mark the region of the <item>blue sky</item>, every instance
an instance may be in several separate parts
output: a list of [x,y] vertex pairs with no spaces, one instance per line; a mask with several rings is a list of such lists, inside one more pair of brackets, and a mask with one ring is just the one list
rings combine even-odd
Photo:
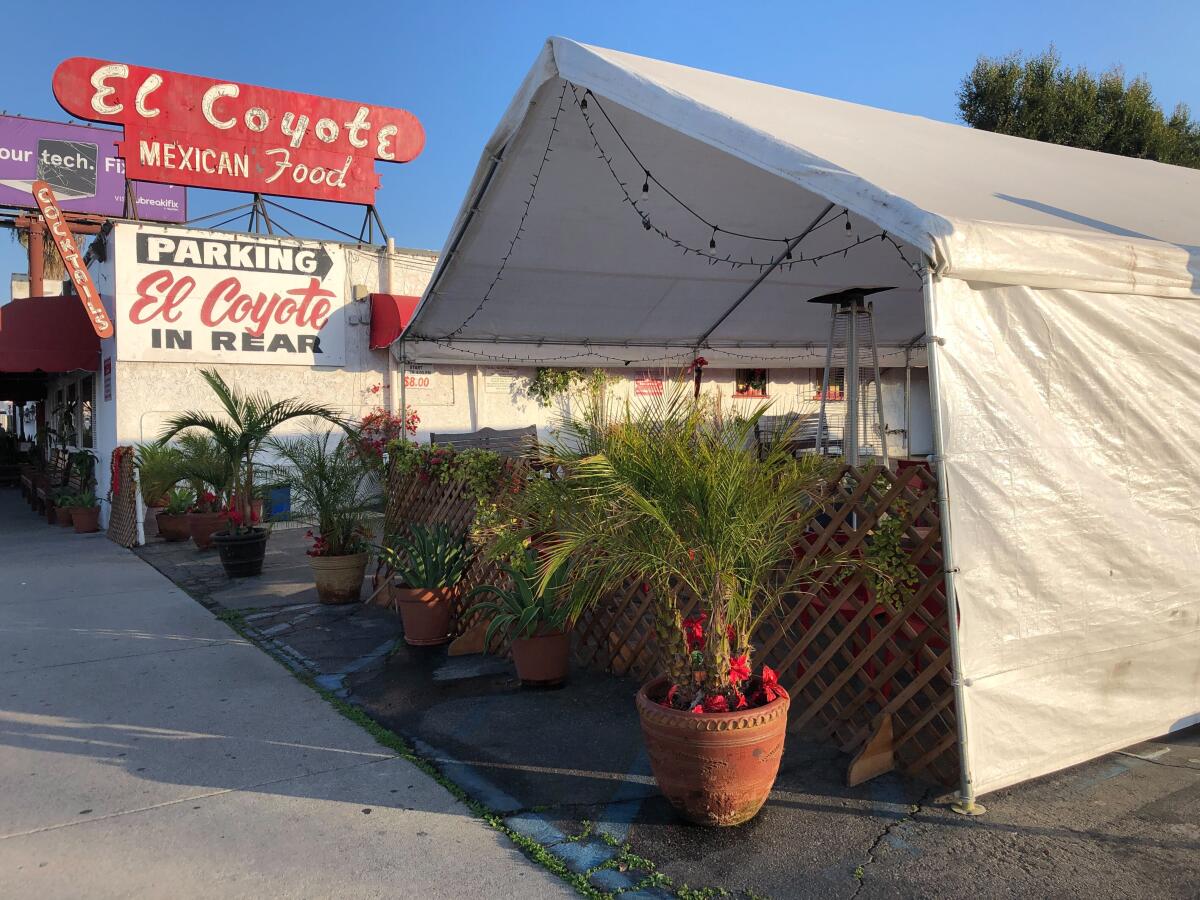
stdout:
[[[11,2],[4,11],[6,65],[0,88],[0,108],[10,113],[65,120],[51,93],[52,70],[66,56],[85,55],[236,81],[406,108],[422,119],[428,137],[424,153],[407,166],[379,164],[384,184],[377,203],[389,232],[401,246],[440,249],[477,161],[480,150],[546,37],[552,34],[843,99],[953,121],[956,85],[978,55],[1040,50],[1053,42],[1068,63],[1098,69],[1121,63],[1128,74],[1146,73],[1165,108],[1184,100],[1200,112],[1200,2],[1075,2],[939,3],[595,2],[391,2],[227,2],[144,2],[58,0],[52,5]],[[26,270],[18,245],[0,237],[0,292],[7,294],[7,273]],[[192,216],[242,203],[241,196],[192,191]],[[326,203],[317,210],[322,217],[356,233],[362,213]],[[302,223],[284,219],[289,228],[304,234]]]

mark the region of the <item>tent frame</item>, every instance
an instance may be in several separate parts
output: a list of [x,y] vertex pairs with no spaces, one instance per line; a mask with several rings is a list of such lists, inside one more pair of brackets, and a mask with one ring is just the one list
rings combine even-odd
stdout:
[[966,718],[965,690],[959,632],[959,612],[954,578],[959,569],[954,561],[948,481],[945,469],[943,409],[939,360],[939,350],[945,341],[935,334],[935,276],[932,262],[926,258],[927,265],[923,278],[923,293],[926,334],[927,359],[933,439],[933,452],[932,460],[937,481],[939,522],[943,549],[944,583],[950,641],[952,676],[960,769],[960,788],[958,801],[951,806],[956,813],[974,816],[983,814],[987,809],[977,802],[968,751],[968,730]]

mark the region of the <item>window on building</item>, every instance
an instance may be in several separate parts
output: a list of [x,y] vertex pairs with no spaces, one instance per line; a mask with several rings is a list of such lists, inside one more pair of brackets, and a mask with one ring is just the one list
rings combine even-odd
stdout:
[[768,369],[736,369],[734,397],[763,398],[768,397]]
[[823,398],[822,393],[824,381],[824,370],[816,370],[816,387],[813,398],[816,402],[824,399],[829,402],[836,402],[845,400],[845,370],[841,368],[832,368],[830,371],[827,395]]
[[59,420],[60,435],[64,443],[69,446],[78,446],[78,386],[77,382],[71,382],[66,385],[65,394],[65,401],[62,408]]
[[80,447],[90,449],[94,448],[94,377],[89,375],[82,378],[80,384]]

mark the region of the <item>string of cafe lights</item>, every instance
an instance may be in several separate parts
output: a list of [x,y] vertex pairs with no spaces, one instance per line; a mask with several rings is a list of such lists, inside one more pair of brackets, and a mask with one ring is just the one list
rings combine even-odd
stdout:
[[[771,265],[772,260],[736,259],[730,254],[723,256],[716,253],[718,234],[779,245],[784,248],[785,260],[779,267],[790,272],[796,265],[809,264],[819,267],[820,261],[841,255],[845,259],[850,250],[874,240],[885,241],[891,245],[909,269],[920,278],[920,267],[909,260],[899,242],[885,231],[856,239],[848,245],[807,257],[802,251],[795,259],[788,247],[796,236],[779,237],[744,233],[720,227],[683,200],[651,172],[617,127],[597,97],[588,88],[581,97],[577,86],[570,84],[574,102],[588,130],[598,157],[603,161],[610,175],[623,194],[624,200],[638,216],[645,231],[652,231],[687,255],[694,254],[707,260],[710,265],[729,264],[732,269],[747,267],[756,268],[761,272]],[[711,232],[708,250],[692,246],[670,234],[665,228],[654,223],[614,167],[612,154],[606,151],[598,136],[588,109],[589,98],[635,163],[643,172],[642,194],[648,197],[652,183]],[[847,232],[852,230],[848,209],[843,210],[811,229],[809,235],[842,219]]]
[[[876,239],[890,243],[907,266],[920,278],[923,270],[908,259],[901,245],[885,231],[866,237],[858,237],[850,244],[818,255],[806,256],[801,252],[795,260],[787,247],[796,238],[755,235],[722,228],[704,217],[649,172],[589,88],[581,98],[577,86],[564,80],[540,162],[533,175],[518,225],[492,279],[476,307],[456,328],[434,342],[462,352],[470,352],[451,345],[450,340],[462,333],[490,300],[505,271],[518,243],[525,231],[525,224],[536,196],[541,177],[552,152],[555,137],[560,131],[559,120],[565,108],[565,93],[570,88],[576,106],[588,130],[597,154],[624,195],[624,199],[639,217],[645,230],[654,232],[683,252],[706,259],[710,265],[729,264],[732,268],[757,267],[760,272],[770,265],[770,261],[734,259],[732,255],[720,256],[712,252],[718,234],[781,245],[785,248],[785,260],[779,267],[789,271],[796,265],[807,263],[817,266],[822,260],[840,255],[845,258],[850,250]],[[644,172],[643,193],[648,193],[651,181],[679,205],[712,231],[708,251],[688,245],[651,221],[615,170],[612,156],[603,149],[586,108],[589,96],[622,144]],[[844,209],[809,230],[808,235],[843,219],[847,231],[852,230],[848,209]],[[549,358],[555,360],[595,356],[594,352]],[[605,358],[628,365],[628,360]],[[477,354],[498,359],[503,358],[492,354]]]
[[501,260],[495,275],[477,306],[463,321],[460,325],[446,336],[451,338],[462,333],[489,301],[493,291],[501,280],[517,244],[525,230],[525,224],[535,197],[540,179],[553,148],[555,135],[559,132],[558,121],[565,107],[564,101],[568,83],[564,81],[563,88],[558,99],[558,105],[551,119],[551,126],[541,160],[532,178],[529,195],[524,202],[524,207],[516,230]]
[[[527,366],[532,362],[538,365],[582,359],[598,359],[627,367],[633,365],[683,363],[690,364],[698,353],[690,347],[665,356],[628,358],[609,355],[593,349],[542,357],[532,361],[527,355],[514,356],[493,352],[472,350],[444,339],[422,339],[449,350],[480,359],[517,364]],[[747,360],[763,364],[804,359],[821,350],[814,344],[810,342],[768,356],[761,352],[738,352],[749,348],[715,347],[707,343],[699,347],[700,353],[707,352]],[[761,351],[778,351],[784,348],[764,347]]]
[[615,357],[589,348],[582,351],[543,357],[533,360],[528,356],[511,356],[495,352],[474,350],[460,346],[447,339],[429,338],[424,340],[455,352],[481,359],[518,364],[524,366],[583,359],[599,359],[607,362],[618,363],[623,366],[640,365],[655,363],[691,363],[696,354],[692,348],[687,348],[665,356],[645,357]]

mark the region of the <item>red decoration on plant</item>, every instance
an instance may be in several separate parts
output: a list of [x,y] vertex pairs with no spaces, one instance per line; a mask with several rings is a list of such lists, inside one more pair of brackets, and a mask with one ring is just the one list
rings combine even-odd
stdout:
[[404,433],[415,435],[421,420],[417,410],[409,409],[404,419],[381,408],[377,408],[364,416],[359,425],[359,443],[366,452],[380,460],[388,444],[401,438]]
[[768,703],[784,695],[784,692],[779,684],[777,673],[768,666],[763,664],[761,672],[762,691]]
[[705,698],[702,708],[703,712],[710,713],[721,713],[730,711],[727,699],[724,695],[719,694]]
[[708,617],[707,613],[702,611],[696,615],[683,619],[682,626],[689,650],[696,650],[703,646],[704,640],[704,625]]
[[739,684],[745,681],[751,677],[751,672],[747,655],[744,654],[739,656],[731,658],[729,677],[730,681],[735,684]]

